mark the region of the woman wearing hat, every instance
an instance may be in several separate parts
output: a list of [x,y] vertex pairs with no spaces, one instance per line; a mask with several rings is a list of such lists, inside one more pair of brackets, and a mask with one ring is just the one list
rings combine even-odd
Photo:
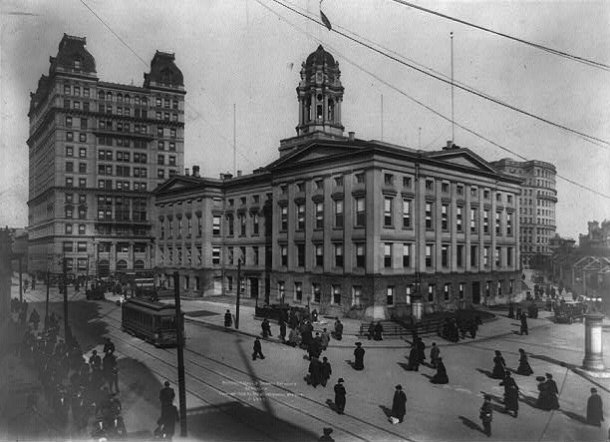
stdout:
[[362,347],[362,343],[360,342],[356,342],[356,348],[354,351],[354,355],[355,359],[354,363],[353,368],[357,370],[363,370],[364,368],[364,364],[363,362],[365,351]]
[[506,364],[504,359],[500,351],[496,350],[494,360],[493,358],[494,366],[492,372],[492,378],[504,380],[506,369]]
[[346,390],[343,384],[344,380],[343,378],[339,378],[337,383],[334,387],[335,397],[335,404],[338,414],[344,414],[344,410],[346,403]]
[[519,365],[516,372],[521,375],[528,376],[533,373],[533,371],[528,361],[527,355],[526,355],[525,351],[521,348],[518,350],[520,355],[519,361]]
[[393,399],[392,410],[390,421],[394,424],[401,423],[403,420],[406,413],[406,405],[407,399],[406,395],[402,389],[402,386],[400,385],[396,385]]

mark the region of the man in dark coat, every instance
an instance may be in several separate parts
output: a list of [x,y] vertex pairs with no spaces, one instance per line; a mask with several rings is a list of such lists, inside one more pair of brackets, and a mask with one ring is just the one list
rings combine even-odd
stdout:
[[101,370],[102,366],[102,361],[100,357],[97,353],[97,350],[94,349],[92,352],[92,356],[89,359],[89,363],[93,371]]
[[333,337],[338,340],[342,340],[343,329],[343,325],[337,316],[334,326],[334,333]]
[[321,382],[321,364],[317,357],[313,356],[311,359],[308,370],[309,374],[309,382],[315,389]]
[[330,336],[325,327],[322,332],[320,338],[321,340],[322,350],[326,350],[330,341]]
[[227,309],[225,314],[224,317],[224,325],[227,329],[228,328],[232,326],[232,316],[230,310]]
[[546,372],[546,379],[545,383],[547,386],[550,399],[550,405],[549,403],[551,409],[560,409],[558,399],[559,391],[556,383],[553,379],[552,374]]
[[379,341],[383,339],[383,327],[380,321],[378,321],[374,329],[374,340]]
[[425,350],[426,346],[421,337],[418,337],[417,342],[416,340],[416,345],[419,362],[421,364],[423,364],[426,358],[425,355]]
[[279,321],[280,335],[280,339],[283,341],[285,341],[286,333],[286,323],[284,319],[282,318],[281,317]]
[[446,384],[450,381],[448,381],[448,377],[445,366],[443,362],[442,358],[439,357],[437,363],[437,370],[436,374],[432,377],[430,381],[431,383],[440,384]]
[[406,405],[407,399],[406,395],[402,389],[402,385],[396,385],[396,389],[394,395],[393,400],[391,417],[397,418],[399,423],[402,422],[406,413]]
[[430,361],[432,368],[436,368],[438,361],[439,356],[440,358],[440,350],[437,346],[435,342],[433,342],[430,351]]
[[484,432],[489,438],[491,435],[491,425],[493,413],[493,409],[491,403],[491,395],[484,395],[484,402],[480,409],[480,418],[483,424]]
[[420,361],[419,358],[419,351],[417,347],[415,341],[411,347],[411,349],[409,355],[409,362],[407,368],[407,370],[412,371],[418,371]]
[[255,360],[259,357],[262,359],[265,359],[265,357],[262,353],[262,348],[260,340],[258,337],[256,337],[253,346],[253,350],[252,359]]
[[505,379],[500,383],[500,386],[504,386],[504,403],[506,412],[510,415],[512,411],[514,417],[516,418],[518,414],[518,399],[519,389],[514,379],[511,375],[510,371],[506,371]]
[[270,326],[270,324],[267,318],[264,318],[261,324],[262,334],[263,339],[264,338],[270,337],[272,336]]
[[374,338],[375,332],[375,325],[374,321],[371,321],[368,328],[367,339],[370,340]]
[[363,362],[365,351],[362,347],[362,346],[361,342],[356,342],[356,348],[354,351],[354,355],[355,359],[354,363],[353,368],[357,370],[363,370],[364,368],[364,362]]
[[520,319],[521,324],[520,327],[520,335],[524,335],[522,334],[528,335],[528,329],[527,318],[527,314],[523,313],[522,312]]
[[177,407],[174,405],[169,406],[162,413],[161,417],[158,421],[159,427],[159,432],[162,439],[171,441],[173,437],[175,430],[175,425],[179,420],[179,413]]
[[169,407],[172,405],[175,398],[175,393],[174,389],[170,387],[169,381],[164,381],[164,387],[160,390],[159,397],[160,401],[162,410],[167,407]]
[[588,424],[599,427],[604,419],[603,414],[603,406],[601,397],[597,394],[597,390],[595,388],[591,388],[591,395],[588,399],[587,404],[587,412],[586,419]]
[[115,355],[113,351],[108,351],[104,357],[102,363],[103,367],[103,371],[109,388],[109,392],[119,392],[118,379],[118,373],[117,360]]
[[344,414],[344,411],[346,403],[346,390],[343,384],[344,381],[343,378],[339,378],[337,383],[334,387],[335,397],[335,404],[338,414]]
[[106,337],[108,338],[105,338],[105,341],[103,349],[103,353],[105,354],[111,351],[113,352],[115,351],[115,347],[110,338]]
[[323,357],[323,360],[321,366],[321,378],[320,382],[323,387],[326,387],[328,381],[332,373],[332,369],[327,357]]

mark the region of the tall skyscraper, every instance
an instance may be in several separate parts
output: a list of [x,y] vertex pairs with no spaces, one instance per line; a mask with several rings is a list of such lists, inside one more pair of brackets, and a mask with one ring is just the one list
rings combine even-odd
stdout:
[[141,87],[99,81],[94,58],[86,49],[86,39],[63,34],[56,57],[50,57],[49,74],[41,76],[36,92],[30,94],[29,174],[28,219],[29,241],[29,272],[60,271],[63,258],[70,273],[105,276],[112,272],[129,272],[151,268],[153,248],[153,235],[150,216],[151,192],[158,184],[182,169],[184,162],[184,77],[174,62],[174,54],[156,51]]

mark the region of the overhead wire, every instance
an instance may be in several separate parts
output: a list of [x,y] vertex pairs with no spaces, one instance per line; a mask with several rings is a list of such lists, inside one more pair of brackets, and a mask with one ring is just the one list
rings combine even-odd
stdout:
[[610,65],[605,64],[597,61],[558,50],[536,43],[488,28],[460,19],[426,8],[404,0],[391,0],[391,1],[431,14],[486,32],[542,50],[549,53],[581,63],[610,72]]
[[[554,122],[546,118],[525,110],[496,98],[487,94],[483,93],[463,84],[454,82],[439,75],[428,71],[405,61],[374,46],[348,34],[334,27],[328,32],[333,32],[346,38],[387,58],[425,75],[447,84],[452,85],[464,91],[511,110],[534,119],[576,135],[591,143],[607,149],[610,148],[610,142],[569,127],[563,124]],[[279,0],[269,0],[321,26],[326,26],[315,18],[314,18]]]
[[[344,60],[353,66],[372,77],[376,80],[381,83],[409,99],[439,117],[449,122],[453,122],[450,118],[419,100],[411,96],[397,87],[362,66],[344,55],[334,47],[327,45],[330,48]],[[530,161],[527,157],[512,150],[459,123],[454,121],[455,125],[463,130],[488,143],[525,161]],[[571,184],[593,193],[604,198],[610,199],[610,195],[601,192],[585,185],[563,176],[557,173],[557,177]],[[297,30],[308,35],[318,42],[322,42],[321,40],[310,34],[292,23],[276,11],[266,5],[259,0],[254,0],[260,5],[278,17]]]
[[[148,64],[120,35],[112,29],[112,27],[97,14],[84,0],[79,0],[117,39],[148,68]],[[200,118],[222,139],[232,146],[231,142],[212,125],[201,113],[188,102],[185,99],[185,103],[188,108],[196,114],[196,118]],[[241,152],[237,150],[241,157],[247,161],[251,166],[255,166],[252,161]]]

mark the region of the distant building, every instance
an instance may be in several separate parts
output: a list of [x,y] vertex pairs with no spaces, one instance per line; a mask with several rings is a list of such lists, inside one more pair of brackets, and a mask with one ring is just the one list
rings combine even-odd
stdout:
[[588,221],[588,233],[579,235],[579,246],[582,251],[592,255],[599,255],[610,256],[610,220],[604,220],[601,224],[597,221]]
[[152,258],[151,190],[184,167],[184,87],[182,74],[174,62],[174,55],[157,51],[152,59],[149,73],[145,73],[143,87],[103,82],[98,79],[94,57],[85,49],[86,39],[63,34],[56,57],[50,57],[49,74],[41,76],[36,92],[32,93],[28,115],[30,120],[28,221],[29,239],[29,268],[31,272],[60,271],[63,257],[70,273],[105,276],[115,272],[132,272],[151,268]]
[[536,160],[521,162],[508,159],[503,159],[491,163],[494,167],[503,172],[523,179],[522,192],[520,196],[520,210],[519,214],[520,226],[521,262],[524,268],[530,267],[533,257],[537,255],[546,259],[550,258],[553,251],[550,242],[555,235],[556,229],[556,219],[555,206],[557,202],[556,179],[556,170],[553,164]]
[[303,62],[297,94],[300,109],[296,137],[279,141],[280,158],[248,175],[221,174],[220,179],[202,178],[195,167],[191,176],[174,176],[155,191],[156,270],[162,283],[172,285],[171,274],[179,272],[182,292],[194,296],[234,294],[237,287],[237,270],[241,267],[243,295],[274,303],[308,304],[325,314],[380,318],[410,316],[414,300],[421,299],[427,311],[454,309],[465,305],[508,301],[520,288],[518,199],[521,179],[501,173],[472,151],[452,145],[430,153],[382,142],[357,139],[352,131],[345,137],[341,121],[343,92],[338,64],[321,46]]

